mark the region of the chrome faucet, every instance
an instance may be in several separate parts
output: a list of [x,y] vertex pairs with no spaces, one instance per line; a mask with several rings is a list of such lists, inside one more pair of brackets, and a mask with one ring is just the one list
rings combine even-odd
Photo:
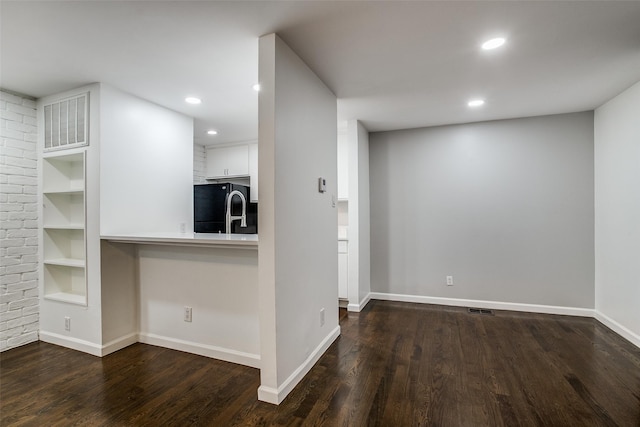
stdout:
[[[229,234],[231,233],[231,225],[232,221],[237,220],[241,220],[240,227],[247,227],[246,220],[246,199],[244,195],[238,190],[234,190],[229,194],[227,198],[226,215],[226,233]],[[242,203],[242,214],[239,216],[231,216],[231,203],[234,196],[236,196],[237,194],[240,198]]]

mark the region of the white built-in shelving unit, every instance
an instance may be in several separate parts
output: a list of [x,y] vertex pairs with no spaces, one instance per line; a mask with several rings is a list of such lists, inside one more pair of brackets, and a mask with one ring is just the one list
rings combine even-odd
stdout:
[[85,194],[85,152],[81,151],[73,154],[66,154],[63,150],[43,155],[42,180],[43,225],[42,229],[43,261],[43,280],[44,298],[54,300],[83,305],[87,304],[86,245],[85,222],[86,213]]
[[40,302],[39,307],[39,334],[40,340],[99,355],[102,351],[100,338],[102,331],[101,315],[100,254],[98,201],[99,193],[99,108],[100,92],[97,84],[38,99],[39,195],[39,256],[40,260],[39,277]]

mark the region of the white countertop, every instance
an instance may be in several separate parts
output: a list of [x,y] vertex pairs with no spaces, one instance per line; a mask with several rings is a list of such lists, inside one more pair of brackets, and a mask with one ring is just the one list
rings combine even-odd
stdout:
[[146,233],[106,235],[102,235],[101,239],[114,242],[125,243],[154,244],[170,245],[193,246],[220,247],[255,249],[258,247],[258,234],[229,234],[207,233],[194,233],[148,232]]

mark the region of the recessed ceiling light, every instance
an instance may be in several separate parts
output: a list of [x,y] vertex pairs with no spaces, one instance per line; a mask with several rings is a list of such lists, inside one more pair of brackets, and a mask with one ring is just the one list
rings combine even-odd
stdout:
[[186,99],[185,97],[185,102],[196,105],[197,104],[201,104],[202,100],[196,97],[187,97]]
[[259,83],[257,83],[252,86],[253,90],[257,91],[258,92],[260,91],[261,87]]
[[468,102],[468,106],[471,107],[479,107],[485,104],[485,101],[481,99],[473,99]]
[[209,130],[208,129],[207,134],[212,135],[216,135],[219,133],[215,130]]
[[501,46],[506,42],[505,38],[494,38],[484,42],[481,46],[483,50],[491,50],[497,48]]

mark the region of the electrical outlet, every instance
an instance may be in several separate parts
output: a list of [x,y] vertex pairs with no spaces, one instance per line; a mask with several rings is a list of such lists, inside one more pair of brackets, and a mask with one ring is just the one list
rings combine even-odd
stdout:
[[322,308],[320,311],[320,326],[324,326],[325,322],[325,308]]
[[453,276],[446,276],[446,285],[449,286],[453,286],[454,282],[453,281]]
[[64,320],[65,321],[64,325],[65,331],[70,331],[70,327],[71,327],[70,323],[71,321],[70,317],[65,317]]
[[185,306],[184,309],[184,321],[187,322],[192,322],[192,307]]

